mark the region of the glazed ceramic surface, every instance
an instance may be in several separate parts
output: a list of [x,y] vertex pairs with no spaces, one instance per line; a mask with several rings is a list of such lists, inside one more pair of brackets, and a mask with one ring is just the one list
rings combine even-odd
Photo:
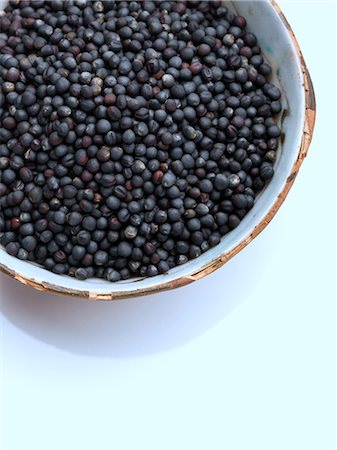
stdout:
[[[238,13],[246,17],[248,24],[247,29],[256,34],[265,57],[273,68],[273,81],[282,90],[284,111],[280,120],[283,133],[275,167],[275,174],[272,180],[259,195],[256,203],[237,228],[223,237],[219,245],[209,250],[196,259],[172,269],[166,274],[150,278],[135,279],[114,283],[99,279],[91,279],[82,281],[66,276],[57,275],[29,262],[24,262],[7,254],[4,250],[0,249],[0,267],[2,271],[22,282],[41,290],[104,300],[129,297],[147,294],[184,285],[201,278],[215,270],[250,243],[253,238],[263,230],[273,217],[285,198],[295,178],[302,161],[306,155],[311,138],[315,116],[315,101],[309,75],[296,40],[290,28],[276,4],[265,1],[238,1],[224,4]],[[5,3],[0,0],[0,7]]]

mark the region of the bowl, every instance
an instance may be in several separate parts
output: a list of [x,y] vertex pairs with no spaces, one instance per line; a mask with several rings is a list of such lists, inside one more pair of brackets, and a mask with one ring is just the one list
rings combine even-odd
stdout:
[[[58,275],[30,262],[22,261],[6,253],[4,249],[0,249],[0,270],[14,279],[39,290],[53,293],[84,297],[94,300],[108,300],[134,297],[180,287],[200,279],[216,270],[244,248],[264,229],[273,218],[285,199],[307,154],[313,131],[315,119],[315,100],[313,86],[299,46],[289,24],[276,3],[264,0],[256,2],[245,1],[225,2],[226,6],[247,18],[248,30],[256,34],[265,57],[273,68],[273,82],[281,88],[283,100],[283,112],[280,120],[283,132],[275,168],[275,175],[271,181],[259,195],[254,206],[244,218],[238,227],[223,237],[220,244],[204,253],[198,258],[171,269],[168,273],[150,278],[137,278],[115,283],[95,278],[81,281],[68,276]],[[0,9],[5,3],[0,1]]]

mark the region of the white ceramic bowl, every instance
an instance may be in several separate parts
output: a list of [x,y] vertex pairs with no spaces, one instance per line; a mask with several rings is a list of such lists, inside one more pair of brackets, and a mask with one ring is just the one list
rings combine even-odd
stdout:
[[284,136],[278,152],[278,158],[275,165],[275,175],[266,188],[260,193],[255,205],[237,228],[226,235],[218,246],[209,250],[196,259],[172,269],[166,274],[150,278],[135,279],[114,283],[99,279],[91,279],[82,281],[66,276],[57,275],[29,262],[24,262],[7,254],[4,250],[0,249],[0,267],[2,271],[17,280],[41,290],[57,293],[84,297],[97,300],[107,300],[137,296],[174,288],[185,285],[201,278],[217,269],[251,242],[253,238],[261,232],[273,217],[286,197],[309,147],[315,119],[315,99],[310,77],[297,42],[291,29],[276,3],[265,1],[247,1],[225,2],[227,6],[247,18],[248,29],[256,34],[265,57],[274,69],[274,82],[280,86],[283,96],[284,112],[281,119]]

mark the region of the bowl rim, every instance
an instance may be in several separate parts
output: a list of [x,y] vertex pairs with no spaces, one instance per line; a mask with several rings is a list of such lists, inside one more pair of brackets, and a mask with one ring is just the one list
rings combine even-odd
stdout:
[[274,217],[287,196],[292,186],[300,168],[307,154],[313,133],[316,115],[316,106],[315,95],[310,75],[295,35],[290,25],[275,0],[268,1],[284,25],[293,44],[300,66],[303,78],[303,83],[305,106],[304,121],[301,142],[298,149],[296,160],[293,165],[282,190],[264,216],[251,232],[236,245],[213,260],[207,263],[201,268],[194,270],[190,275],[181,277],[170,281],[164,281],[158,284],[136,289],[122,291],[111,291],[108,293],[93,292],[89,290],[85,290],[66,288],[44,281],[38,281],[22,275],[0,261],[0,272],[24,284],[44,292],[63,295],[86,298],[92,300],[114,300],[132,298],[152,294],[185,286],[206,276],[218,269],[248,245],[254,238],[260,234]]

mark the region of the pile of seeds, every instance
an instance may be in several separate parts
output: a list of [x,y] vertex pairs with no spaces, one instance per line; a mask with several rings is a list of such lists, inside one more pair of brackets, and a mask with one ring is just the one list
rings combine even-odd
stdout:
[[255,36],[246,30],[246,18],[232,14],[220,1],[73,1],[11,0],[0,18],[0,244],[13,256],[38,263],[55,273],[72,275],[80,279],[96,276],[115,281],[135,276],[154,276],[197,257],[220,242],[221,237],[240,224],[241,220],[253,206],[256,195],[272,177],[280,133],[275,119],[281,108],[279,88],[270,83],[271,67],[265,62]]

